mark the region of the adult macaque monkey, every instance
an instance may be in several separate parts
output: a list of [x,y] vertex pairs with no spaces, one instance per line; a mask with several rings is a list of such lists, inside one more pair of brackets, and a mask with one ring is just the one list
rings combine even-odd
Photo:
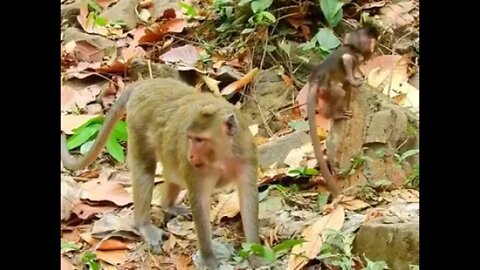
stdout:
[[309,85],[307,107],[307,113],[311,138],[316,158],[320,168],[320,171],[326,181],[327,187],[334,197],[338,195],[339,191],[334,179],[328,168],[326,161],[323,158],[322,147],[318,141],[317,127],[315,120],[315,114],[318,98],[322,98],[325,102],[325,107],[323,113],[325,117],[335,120],[351,118],[352,112],[347,109],[342,109],[344,98],[346,93],[343,87],[347,85],[357,87],[362,84],[362,79],[355,76],[356,71],[361,73],[359,68],[360,62],[374,51],[376,40],[378,35],[374,28],[360,28],[346,35],[343,45],[334,51],[313,71],[308,80]]
[[[214,189],[233,181],[238,186],[241,215],[246,242],[259,244],[258,211],[257,165],[256,147],[246,122],[237,109],[225,100],[209,94],[197,92],[191,87],[177,80],[160,78],[141,81],[134,84],[121,95],[108,113],[105,123],[90,151],[77,161],[67,151],[65,134],[62,134],[62,160],[65,167],[74,170],[84,168],[93,162],[104,146],[107,139],[115,124],[126,111],[128,127],[128,151],[129,165],[132,173],[134,205],[134,218],[137,229],[155,252],[161,252],[163,231],[152,224],[150,213],[155,170],[157,161],[162,162],[165,185],[163,207],[170,213],[180,210],[174,203],[181,189],[187,188],[201,256],[204,265],[211,269],[217,269],[218,262],[213,253],[211,226],[209,222],[211,194]],[[252,268],[264,263],[257,256],[250,259]]]

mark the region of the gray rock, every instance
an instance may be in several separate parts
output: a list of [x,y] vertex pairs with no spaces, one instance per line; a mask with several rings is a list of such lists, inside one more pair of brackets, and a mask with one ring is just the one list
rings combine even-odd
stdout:
[[300,147],[307,142],[310,141],[310,137],[306,133],[302,132],[295,132],[273,140],[265,144],[261,145],[258,149],[259,159],[259,163],[261,167],[268,167],[274,163],[277,162],[278,165],[283,165],[286,157],[291,150],[292,149]]

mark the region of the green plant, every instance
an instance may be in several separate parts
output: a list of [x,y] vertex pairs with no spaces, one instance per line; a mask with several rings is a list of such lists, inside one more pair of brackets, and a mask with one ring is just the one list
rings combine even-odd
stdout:
[[269,25],[277,21],[274,15],[268,11],[266,10],[272,5],[273,1],[274,0],[240,0],[240,1],[237,6],[243,6],[247,4],[250,4],[251,10],[252,10],[254,14],[248,19],[248,22],[252,25]]
[[341,173],[340,171],[340,175],[344,176],[348,176],[353,175],[358,168],[359,168],[368,161],[372,161],[373,160],[369,157],[365,155],[356,155],[358,156],[354,156],[351,160],[351,166],[345,170],[344,169]]
[[319,53],[322,58],[327,57],[333,49],[337,48],[341,43],[340,41],[331,29],[325,28],[321,28],[310,41],[304,43],[299,46],[304,51],[312,50]]
[[244,243],[242,244],[242,248],[239,252],[239,256],[244,259],[252,255],[255,255],[264,258],[269,264],[274,263],[279,256],[283,253],[287,252],[296,245],[306,242],[302,239],[290,239],[280,243],[276,245],[271,248],[260,244]]
[[93,270],[100,270],[100,266],[97,261],[96,255],[93,253],[89,251],[88,251],[84,253],[81,259],[82,264],[89,267],[88,268],[88,269]]
[[75,244],[68,242],[62,240],[61,243],[61,250],[62,252],[66,252],[76,250],[78,250],[78,248]]
[[[343,270],[353,270],[355,265],[354,260],[356,256],[352,254],[352,246],[355,235],[353,234],[344,234],[341,232],[329,229],[325,230],[325,239],[320,252],[316,259],[323,261],[324,264],[336,266]],[[373,270],[377,270],[388,269],[386,263],[382,261],[378,262],[374,262],[369,260],[365,257],[367,265],[364,269]]]
[[182,2],[180,3],[180,7],[184,10],[186,14],[192,17],[194,17],[198,15],[198,11],[192,6],[186,3]]
[[[80,154],[86,154],[89,150],[93,143],[105,119],[102,115],[91,119],[79,127],[72,131],[75,133],[67,140],[67,146],[68,150],[74,149],[80,146]],[[119,121],[115,126],[106,143],[106,147],[108,154],[112,156],[115,160],[124,164],[125,160],[124,149],[120,143],[127,142],[127,136],[126,121]]]
[[330,28],[332,28],[338,25],[343,17],[343,12],[342,8],[344,3],[338,0],[319,0],[321,11],[322,11],[327,22]]
[[405,161],[408,158],[419,153],[419,149],[410,149],[412,150],[408,150],[402,153],[401,155],[395,154],[395,156],[398,162],[401,163]]
[[412,169],[412,171],[408,176],[406,181],[406,185],[407,187],[416,188],[419,186],[419,164],[415,164]]
[[300,168],[296,168],[288,171],[287,175],[291,177],[309,177],[314,176],[318,174],[318,172],[315,168],[301,167]]

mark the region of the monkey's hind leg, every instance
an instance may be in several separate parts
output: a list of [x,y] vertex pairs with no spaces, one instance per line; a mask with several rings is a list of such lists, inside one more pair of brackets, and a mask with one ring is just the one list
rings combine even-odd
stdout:
[[190,209],[184,206],[176,205],[175,202],[181,190],[181,188],[179,185],[169,182],[167,178],[165,180],[164,194],[162,203],[162,207],[166,213],[165,220],[168,220],[175,216],[182,215],[191,215]]
[[346,91],[340,86],[331,84],[330,86],[328,98],[328,103],[329,105],[325,114],[327,118],[331,118],[334,120],[350,119],[352,116],[352,111],[347,109],[342,109],[343,103],[346,95]]
[[142,146],[140,142],[145,142],[135,134],[136,133],[129,130],[128,147],[129,160],[132,174],[134,207],[134,219],[135,225],[142,237],[149,245],[152,251],[157,254],[162,252],[162,242],[165,232],[154,225],[151,221],[151,204],[154,181],[154,177],[156,166],[156,159],[153,151]]

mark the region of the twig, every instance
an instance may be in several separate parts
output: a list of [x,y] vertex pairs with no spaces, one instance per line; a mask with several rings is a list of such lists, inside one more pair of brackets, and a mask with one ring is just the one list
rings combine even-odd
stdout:
[[150,79],[153,79],[153,74],[152,70],[151,61],[149,58],[147,61],[149,71]]

